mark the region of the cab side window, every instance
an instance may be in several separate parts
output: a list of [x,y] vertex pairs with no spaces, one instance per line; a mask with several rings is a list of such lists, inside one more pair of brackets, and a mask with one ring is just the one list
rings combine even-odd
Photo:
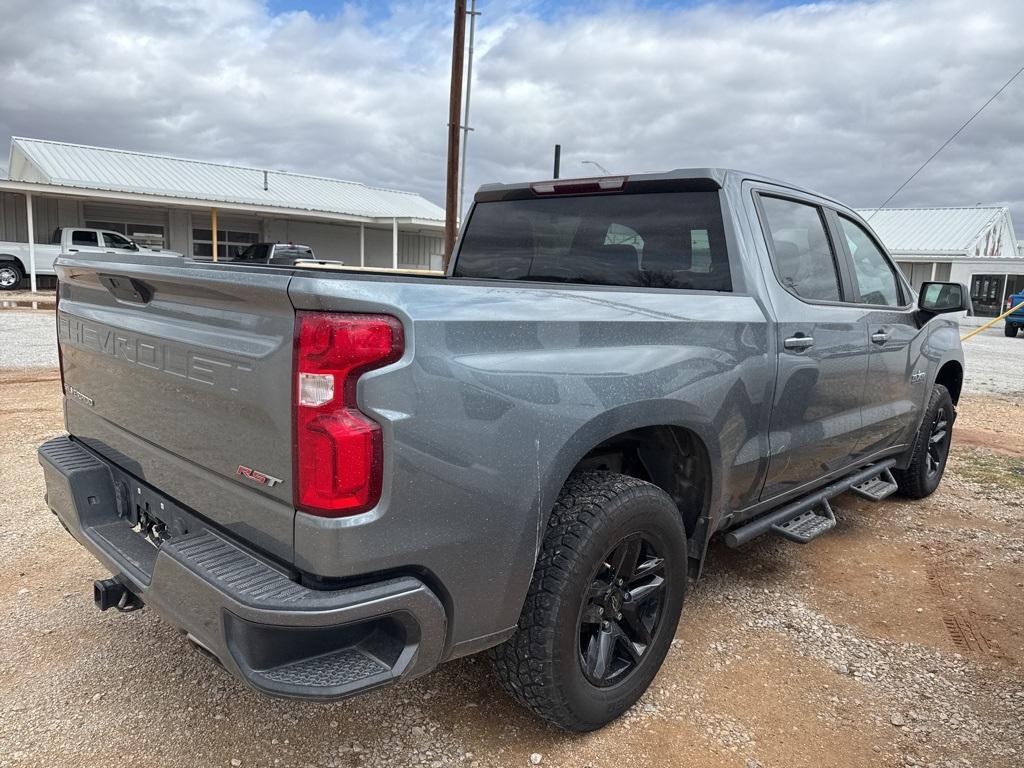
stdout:
[[93,231],[79,230],[73,230],[72,235],[72,245],[91,246],[98,246],[99,242],[98,241],[97,233]]
[[855,278],[860,296],[860,303],[889,306],[901,306],[902,302],[897,278],[892,266],[869,235],[860,225],[841,215],[839,219],[852,258]]
[[840,283],[834,252],[829,238],[821,209],[816,206],[787,199],[762,195],[760,200],[771,245],[773,266],[781,284],[800,298],[819,301],[841,301]]

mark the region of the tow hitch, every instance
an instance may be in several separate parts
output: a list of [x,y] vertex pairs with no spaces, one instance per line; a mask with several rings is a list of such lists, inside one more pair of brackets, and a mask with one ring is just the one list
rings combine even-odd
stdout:
[[128,589],[115,578],[94,581],[94,599],[96,607],[101,611],[105,611],[112,607],[123,612],[133,611],[143,607],[144,603],[141,598]]

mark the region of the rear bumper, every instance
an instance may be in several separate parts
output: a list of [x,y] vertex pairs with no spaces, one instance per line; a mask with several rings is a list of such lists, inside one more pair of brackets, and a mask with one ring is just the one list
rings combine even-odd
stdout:
[[[441,660],[447,625],[445,611],[435,594],[417,578],[405,576],[340,590],[324,591],[305,588],[283,570],[250,551],[70,438],[62,437],[43,444],[38,451],[46,482],[48,504],[70,533],[99,559],[126,587],[253,687],[273,695],[324,700],[353,695],[400,679],[410,679],[431,670]],[[157,547],[133,523],[144,509],[165,524],[168,537]]]

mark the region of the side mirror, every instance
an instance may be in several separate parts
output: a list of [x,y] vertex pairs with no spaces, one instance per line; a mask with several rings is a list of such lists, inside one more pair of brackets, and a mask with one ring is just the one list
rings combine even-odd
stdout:
[[923,282],[918,299],[918,308],[922,311],[932,315],[970,310],[970,306],[966,287],[960,283],[942,282]]
[[130,245],[128,247],[130,250],[135,251],[139,251],[140,249],[138,245],[135,241],[129,241]]

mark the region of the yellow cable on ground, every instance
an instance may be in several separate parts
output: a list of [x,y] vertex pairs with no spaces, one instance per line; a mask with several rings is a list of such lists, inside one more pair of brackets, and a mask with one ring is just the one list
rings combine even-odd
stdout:
[[967,340],[985,330],[1012,313],[1024,307],[1024,301],[1015,306],[1005,311],[1005,312],[960,338],[962,342]]

